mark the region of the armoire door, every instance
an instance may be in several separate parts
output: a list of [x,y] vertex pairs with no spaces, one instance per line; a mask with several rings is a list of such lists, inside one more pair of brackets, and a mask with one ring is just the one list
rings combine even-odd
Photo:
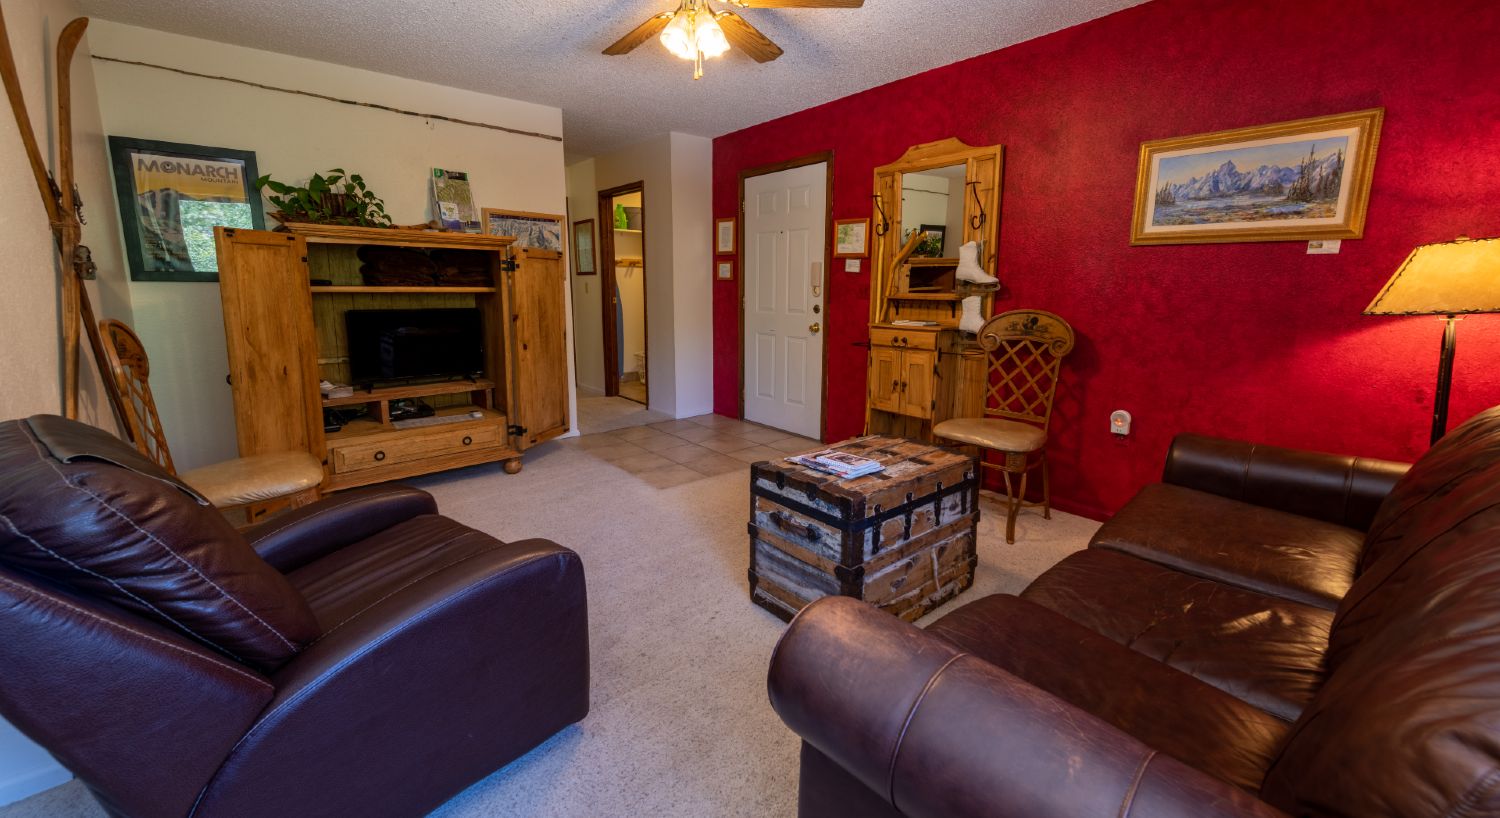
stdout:
[[323,422],[305,238],[292,234],[218,227],[215,231],[227,352],[239,452],[243,456],[285,451],[306,451],[323,460],[324,454]]
[[507,273],[512,329],[513,373],[509,423],[524,430],[514,439],[517,447],[523,449],[561,435],[569,429],[569,400],[566,332],[565,273],[561,253],[554,251],[520,248],[515,251],[516,269]]

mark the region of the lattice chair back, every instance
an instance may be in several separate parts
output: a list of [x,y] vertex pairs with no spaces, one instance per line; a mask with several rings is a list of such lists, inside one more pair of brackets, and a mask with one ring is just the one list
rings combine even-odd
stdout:
[[1075,335],[1070,325],[1056,314],[1040,310],[1014,310],[994,316],[981,327],[977,338],[989,355],[988,388],[984,409],[985,415],[1038,424],[1045,430],[1050,420],[1062,360],[1074,347]]
[[127,324],[113,319],[99,322],[109,369],[113,376],[126,414],[125,421],[131,440],[139,451],[172,474],[176,473],[149,384],[149,361],[140,339]]

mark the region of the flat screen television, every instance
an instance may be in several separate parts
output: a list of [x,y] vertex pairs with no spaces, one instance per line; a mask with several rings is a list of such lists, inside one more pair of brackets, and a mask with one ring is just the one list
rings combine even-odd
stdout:
[[485,368],[485,350],[480,312],[477,308],[349,310],[345,313],[351,380],[358,385],[431,379],[477,377]]

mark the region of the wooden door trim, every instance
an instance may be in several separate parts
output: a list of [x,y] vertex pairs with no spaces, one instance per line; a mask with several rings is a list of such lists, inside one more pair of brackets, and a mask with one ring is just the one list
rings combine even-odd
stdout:
[[737,276],[738,354],[738,417],[745,418],[745,279],[748,273],[745,263],[745,184],[747,179],[825,162],[825,232],[822,291],[822,319],[825,342],[823,346],[819,428],[819,440],[826,438],[828,409],[828,335],[830,320],[829,300],[831,294],[828,287],[832,265],[832,223],[834,151],[827,150],[780,162],[743,169],[738,173],[738,217],[736,221],[736,267],[739,272]]
[[[613,200],[616,196],[639,192],[642,200],[642,257],[641,268],[642,284],[643,342],[649,363],[649,320],[646,291],[649,284],[646,278],[646,255],[644,222],[646,201],[644,180],[637,181],[598,191],[599,229],[599,270],[601,289],[601,307],[605,373],[605,396],[618,396],[620,380],[619,363],[621,353],[617,340],[619,329],[616,321],[613,300],[616,283]],[[647,391],[647,408],[649,408],[649,385]]]

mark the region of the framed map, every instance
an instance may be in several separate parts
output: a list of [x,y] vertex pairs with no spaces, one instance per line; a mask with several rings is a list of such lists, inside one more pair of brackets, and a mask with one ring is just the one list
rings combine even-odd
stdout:
[[558,251],[563,249],[563,230],[565,216],[518,211],[484,208],[482,214],[483,234],[495,236],[512,236],[516,238],[515,246]]

